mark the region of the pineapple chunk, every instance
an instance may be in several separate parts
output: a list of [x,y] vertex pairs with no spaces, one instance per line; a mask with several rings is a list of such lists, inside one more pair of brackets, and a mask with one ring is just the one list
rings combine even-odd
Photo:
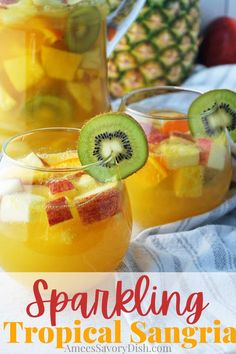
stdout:
[[89,89],[85,84],[81,83],[76,83],[70,82],[67,84],[67,88],[70,93],[75,99],[82,108],[83,110],[87,112],[91,112],[93,107],[92,104],[92,98],[91,93]]
[[72,81],[74,78],[78,67],[81,61],[81,55],[76,54],[49,47],[44,46],[42,49],[42,63],[45,70],[48,76],[52,78],[68,81]]
[[168,169],[173,170],[177,169],[182,167],[195,166],[199,164],[200,154],[199,150],[195,144],[186,140],[183,144],[184,139],[174,138],[176,139],[169,139],[160,144],[159,149],[159,153],[161,157]]
[[16,100],[12,98],[2,86],[0,86],[0,109],[6,112],[12,110],[16,105]]
[[184,167],[177,170],[174,175],[174,188],[175,194],[177,197],[184,198],[196,198],[201,197],[203,190],[203,169],[205,169],[201,166],[195,166],[191,167]]
[[72,158],[65,161],[62,161],[53,166],[55,168],[76,168],[74,169],[78,168],[78,171],[81,167],[81,164],[79,159],[78,157],[76,158]]
[[73,184],[79,193],[79,194],[83,194],[98,187],[99,185],[97,181],[92,177],[87,174],[85,174],[83,175],[77,179],[75,179],[73,180]]
[[67,151],[55,153],[43,154],[39,155],[40,159],[50,166],[54,166],[63,162],[65,162],[68,160],[74,159],[78,159],[78,152],[75,150],[67,150]]
[[24,56],[15,58],[7,60],[3,63],[4,67],[9,78],[16,90],[20,92],[24,91],[32,86],[36,85],[42,78],[44,76],[44,72],[41,66],[34,57],[34,60],[29,54]]

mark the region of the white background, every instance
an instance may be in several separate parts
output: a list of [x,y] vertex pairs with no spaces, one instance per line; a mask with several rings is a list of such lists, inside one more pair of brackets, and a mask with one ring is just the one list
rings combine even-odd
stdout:
[[214,18],[216,18],[220,16],[228,16],[236,18],[236,0],[201,0],[202,23],[202,27],[203,29],[206,27],[207,23],[211,22]]

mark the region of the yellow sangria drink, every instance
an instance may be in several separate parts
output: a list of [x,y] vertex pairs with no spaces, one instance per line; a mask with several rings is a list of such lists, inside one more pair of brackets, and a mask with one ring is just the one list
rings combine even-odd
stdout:
[[64,271],[73,272],[78,271],[103,272],[115,270],[121,261],[128,247],[132,226],[129,202],[124,184],[116,180],[105,183],[98,182],[86,173],[86,168],[81,166],[76,149],[80,130],[74,129],[52,128],[32,131],[13,138],[5,145],[0,165],[0,193],[1,197],[0,214],[0,266],[7,271],[50,271],[57,272]]
[[80,127],[86,120],[99,113],[107,111],[110,107],[107,87],[105,42],[106,11],[104,5],[105,1],[97,0],[80,1],[76,4],[69,5],[61,1],[20,0],[16,3],[1,6],[0,11],[0,145],[4,139],[27,130],[44,127],[59,126]]
[[143,127],[147,135],[149,146],[149,157],[145,166],[139,171],[127,179],[127,186],[130,197],[134,221],[141,229],[168,223],[206,212],[217,206],[224,200],[230,184],[232,171],[231,166],[231,158],[225,134],[214,137],[198,136],[194,138],[190,131],[188,118],[185,112],[193,99],[197,97],[199,93],[173,88],[165,89],[147,90],[126,97],[126,104],[121,107],[134,116]]

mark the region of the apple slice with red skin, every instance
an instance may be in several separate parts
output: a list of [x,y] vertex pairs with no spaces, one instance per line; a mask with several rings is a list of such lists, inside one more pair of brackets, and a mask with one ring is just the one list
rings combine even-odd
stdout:
[[46,211],[48,219],[49,225],[52,226],[65,221],[69,220],[73,218],[69,205],[68,200],[64,197],[60,197],[60,198],[53,200],[49,201],[46,205]]
[[51,193],[51,194],[55,194],[64,192],[69,191],[75,189],[75,188],[72,182],[66,179],[64,180],[53,180],[48,182],[47,185],[48,186]]
[[97,188],[89,192],[83,194],[76,198],[75,199],[75,204],[81,219],[84,224],[91,224],[106,219],[115,215],[121,210],[121,190],[114,184],[110,184],[105,186]]
[[205,166],[219,170],[223,170],[225,165],[226,154],[226,152],[227,154],[226,147],[222,144],[217,143],[210,139],[204,138],[198,138],[197,141],[197,145],[200,151],[200,163]]
[[198,138],[197,141],[197,146],[199,147],[200,153],[200,163],[203,165],[207,165],[208,160],[212,144],[213,143],[211,139],[205,138]]

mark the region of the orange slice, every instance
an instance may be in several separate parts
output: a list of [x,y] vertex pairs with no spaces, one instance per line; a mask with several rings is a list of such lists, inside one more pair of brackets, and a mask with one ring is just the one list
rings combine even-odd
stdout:
[[189,131],[189,129],[188,122],[185,120],[172,120],[174,121],[169,121],[165,123],[164,124],[162,127],[161,132],[165,134],[169,134],[173,132],[181,132],[185,133]]

